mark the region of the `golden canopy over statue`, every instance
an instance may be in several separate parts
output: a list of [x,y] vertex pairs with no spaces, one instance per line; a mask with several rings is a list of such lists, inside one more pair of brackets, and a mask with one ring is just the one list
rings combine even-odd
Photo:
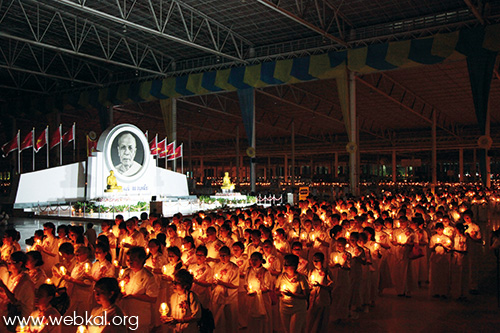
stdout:
[[221,187],[222,191],[223,189],[223,193],[225,192],[229,192],[234,190],[235,186],[231,181],[230,177],[229,176],[229,172],[225,172],[225,175],[223,179],[223,183]]
[[114,175],[114,171],[110,169],[110,173],[108,177],[107,178],[107,185],[105,191],[106,192],[121,192],[122,190],[122,186],[118,186],[116,177]]

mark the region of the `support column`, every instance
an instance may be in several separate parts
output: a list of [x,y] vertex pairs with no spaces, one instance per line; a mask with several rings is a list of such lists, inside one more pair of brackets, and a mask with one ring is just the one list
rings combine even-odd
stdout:
[[[251,158],[250,162],[250,177],[251,191],[252,195],[255,195],[256,189],[256,158],[255,156]],[[251,145],[255,150],[256,148],[256,126],[255,117],[256,113],[255,104],[255,90],[253,90],[253,95],[252,122],[251,127],[252,125],[252,132],[253,134],[251,140]]]
[[465,178],[464,177],[464,165],[463,154],[463,150],[461,147],[459,150],[459,182],[462,183],[463,183]]
[[271,159],[269,155],[268,157],[268,170],[269,174],[267,178],[265,179],[270,182],[272,178],[272,177],[271,173],[275,174],[272,172],[271,163]]
[[475,147],[473,150],[473,163],[472,167],[473,179],[475,182],[477,179],[477,153]]
[[[488,152],[488,149],[485,149],[486,175],[486,181],[485,185],[487,188],[491,188],[491,159]],[[485,136],[490,137],[490,107],[491,101],[489,98],[488,103],[488,105],[486,117]]]
[[288,182],[288,156],[289,155],[285,154],[284,159],[284,176],[285,182]]
[[397,165],[396,154],[396,150],[393,150],[392,153],[392,182],[395,183],[396,183],[397,179]]
[[189,159],[189,174],[191,175],[190,178],[194,178],[194,175],[192,163],[192,131],[190,128],[188,131],[188,141]]
[[[171,113],[172,125],[171,123],[172,129],[172,138],[168,138],[173,141],[177,142],[177,130],[176,122],[177,114],[177,102],[176,98],[172,98],[171,105],[172,110],[171,108],[172,115]],[[177,159],[173,159],[173,162],[172,169],[175,173],[177,170]],[[174,144],[174,148],[178,147],[177,146],[177,144],[178,143]]]
[[431,164],[432,180],[431,187],[433,194],[434,192],[435,187],[437,184],[437,143],[436,130],[437,114],[436,110],[433,110],[432,117],[432,153]]
[[338,152],[335,152],[334,155],[334,169],[332,174],[333,174],[334,179],[337,179],[338,177],[338,171],[339,165],[338,156]]
[[236,177],[235,184],[238,185],[239,185],[240,181],[240,155],[239,136],[240,138],[239,130],[239,126],[236,126]]
[[357,158],[357,154],[358,144],[357,140],[358,134],[357,124],[356,101],[356,84],[354,72],[349,72],[349,102],[350,124],[350,134],[351,144],[353,144],[356,149],[353,149],[349,152],[350,156],[350,187],[352,195],[359,195],[359,184],[358,175],[357,171],[359,162]]
[[204,162],[203,155],[200,159],[200,182],[202,182],[203,184],[204,178]]
[[291,153],[291,186],[294,187],[295,185],[295,130],[294,121],[292,121],[291,128]]

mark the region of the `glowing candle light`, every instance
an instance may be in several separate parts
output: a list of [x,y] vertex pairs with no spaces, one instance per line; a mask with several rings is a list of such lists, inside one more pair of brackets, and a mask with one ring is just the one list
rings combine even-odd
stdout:
[[40,245],[41,244],[41,240],[39,239],[37,239],[36,242],[37,245]]
[[402,244],[402,235],[399,235],[398,238],[398,243]]
[[161,316],[166,316],[167,314],[167,303],[161,303],[160,305],[160,309],[159,309]]
[[119,277],[120,279],[123,278],[125,270],[126,269],[121,268],[119,272]]
[[335,255],[334,258],[334,263],[337,264],[339,263],[339,260],[338,255]]
[[148,248],[146,248],[146,254],[149,255],[150,251],[150,249]]
[[379,244],[377,243],[374,244],[374,249],[377,250],[379,249]]
[[52,284],[52,280],[49,278],[47,278],[45,282],[47,284]]
[[218,280],[219,279],[219,275],[217,272],[214,277],[215,280]]
[[119,284],[121,292],[124,293],[125,293],[125,281],[121,281]]
[[119,267],[119,263],[118,260],[113,260],[113,264],[115,267]]
[[162,273],[165,275],[167,275],[167,267],[168,266],[164,265],[162,267]]
[[315,240],[315,235],[313,233],[312,238],[313,243]]
[[350,233],[348,230],[346,233],[346,238],[349,238],[350,237]]
[[27,246],[26,249],[27,252],[31,251],[32,246],[31,248],[31,246]]
[[89,263],[85,263],[84,266],[84,270],[87,274],[90,270],[90,265]]
[[21,333],[25,333],[26,331],[25,325],[20,324],[20,328],[19,332]]
[[317,282],[315,278],[315,275],[313,274],[312,273],[310,283],[313,284],[316,282]]
[[253,287],[251,283],[249,283],[248,286],[248,292],[251,293],[253,292]]
[[82,325],[81,324],[78,328],[77,332],[80,333],[85,333],[86,331],[86,327]]
[[61,274],[64,275],[65,275],[67,271],[65,267],[63,266],[61,266],[60,269]]
[[185,249],[185,247],[183,243],[181,246],[181,250],[184,251]]
[[441,243],[441,241],[440,237],[437,237],[436,239],[436,243]]

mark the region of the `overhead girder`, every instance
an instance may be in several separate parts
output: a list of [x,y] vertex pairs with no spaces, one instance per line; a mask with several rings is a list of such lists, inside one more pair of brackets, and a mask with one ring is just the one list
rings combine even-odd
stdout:
[[376,92],[408,111],[415,115],[429,124],[433,124],[432,115],[436,111],[436,125],[440,128],[458,139],[461,138],[457,132],[457,125],[453,123],[445,113],[439,110],[419,96],[415,94],[410,90],[396,81],[385,73],[377,73],[361,77],[362,76],[356,76],[356,80]]
[[[347,47],[348,44],[343,40],[343,36],[345,36],[344,26],[340,22],[342,19],[337,8],[333,9],[334,7],[323,0],[307,1],[296,0],[295,2],[296,6],[290,6],[288,9],[283,6],[281,1],[257,0],[257,2],[271,9],[305,27],[336,43]],[[311,16],[315,18],[315,23],[310,22],[304,18],[306,13],[313,5],[315,14]],[[336,37],[329,32],[334,24],[337,28],[337,31],[341,37]]]
[[[165,75],[169,67],[173,63],[173,58],[140,41],[135,40],[101,25],[93,22],[87,18],[63,11],[45,3],[35,2],[31,0],[11,0],[0,9],[0,37],[14,40],[90,60],[118,66],[156,75]],[[8,31],[9,15],[15,15],[21,18],[25,28],[32,33],[21,36]],[[54,34],[65,40],[64,44],[53,38]],[[25,3],[32,3],[31,7]],[[20,17],[19,12],[24,13]],[[15,23],[19,25],[20,21]]]
[[[83,0],[52,0],[57,3],[90,15],[146,33],[200,50],[204,52],[229,59],[235,61],[244,62],[245,53],[253,44],[242,36],[234,32],[230,27],[226,27],[213,18],[206,15],[200,11],[178,0],[135,0],[127,7],[127,2],[109,2],[108,13],[96,8],[97,3],[89,3]],[[172,32],[172,25],[180,24],[183,30],[176,35],[167,32]]]
[[[316,105],[316,109],[318,108],[320,103],[325,104],[330,111],[338,107],[335,103],[313,93],[297,87],[294,85],[282,85],[272,87],[269,89],[260,88],[255,90],[260,93],[290,105],[311,113],[314,116],[322,118],[331,123],[335,123],[345,129],[345,125],[342,119],[331,116],[331,111],[327,114],[320,112],[309,106],[302,105],[302,102],[306,100],[315,101]],[[367,119],[363,119],[360,125],[360,131],[388,141],[391,141],[390,133],[388,131],[376,130],[373,122]],[[275,93],[268,92],[270,91]]]

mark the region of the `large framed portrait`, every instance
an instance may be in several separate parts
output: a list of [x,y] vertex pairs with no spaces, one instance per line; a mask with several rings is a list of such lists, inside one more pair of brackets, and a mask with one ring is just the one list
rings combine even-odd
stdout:
[[149,146],[147,139],[142,131],[134,125],[126,124],[122,124],[111,129],[106,138],[104,145],[105,164],[108,170],[106,171],[114,170],[114,176],[121,180],[128,182],[137,180],[143,175],[147,168],[149,161]]

